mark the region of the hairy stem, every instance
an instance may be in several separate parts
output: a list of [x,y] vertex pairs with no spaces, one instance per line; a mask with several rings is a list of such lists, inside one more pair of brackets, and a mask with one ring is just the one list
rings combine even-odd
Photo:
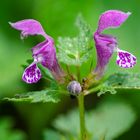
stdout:
[[78,97],[79,113],[80,123],[80,130],[81,140],[87,140],[87,139],[86,136],[87,138],[86,133],[85,120],[84,106],[84,95],[82,92]]

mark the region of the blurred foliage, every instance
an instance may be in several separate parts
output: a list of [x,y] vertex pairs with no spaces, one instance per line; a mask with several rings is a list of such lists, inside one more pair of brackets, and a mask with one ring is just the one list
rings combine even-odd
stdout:
[[[28,57],[27,54],[22,53],[23,49],[23,48],[22,44],[18,44],[20,43],[16,41],[14,42],[11,40],[10,39],[7,41],[6,37],[1,34],[3,33],[0,33],[0,39],[1,37],[0,46],[0,63],[1,67],[0,72],[0,76],[2,80],[0,82],[0,97],[5,95],[4,94],[4,93],[9,94],[7,93],[12,94],[16,91],[18,92],[23,91],[24,87],[19,80],[18,77],[21,77],[21,74],[22,70],[20,66],[23,62],[24,64],[25,57]],[[24,54],[24,58],[23,56]]]
[[0,139],[3,140],[25,140],[25,134],[22,132],[18,130],[13,130],[12,126],[13,128],[13,123],[11,119],[7,118],[0,118]]
[[[87,112],[86,115],[86,123],[89,134],[92,140],[100,140],[103,136],[105,139],[106,140],[111,140],[117,137],[129,129],[136,119],[136,116],[133,110],[130,105],[129,105],[123,101],[119,100],[106,100],[108,101],[103,101],[101,105],[93,111]],[[79,126],[77,122],[79,122],[78,111],[79,110],[75,110],[68,113],[68,114],[63,116],[59,116],[54,122],[53,126],[62,133],[69,135],[74,136],[78,139],[75,140],[78,140],[79,138]],[[127,115],[127,120],[126,118]]]
[[[28,85],[22,82],[21,78],[23,71],[22,64],[26,64],[26,59],[31,59],[31,54],[30,50],[32,46],[33,46],[43,38],[38,37],[34,38],[31,37],[26,40],[26,42],[22,42],[19,37],[19,32],[12,29],[8,24],[9,21],[13,22],[24,19],[31,18],[35,19],[41,22],[47,33],[52,36],[57,44],[57,39],[60,35],[61,37],[68,36],[72,37],[72,38],[78,34],[78,30],[74,25],[75,20],[78,14],[81,13],[94,32],[97,27],[98,18],[101,13],[107,10],[112,9],[118,9],[124,11],[128,11],[132,12],[132,14],[125,24],[120,28],[116,30],[109,30],[105,32],[112,34],[118,38],[120,48],[131,52],[138,57],[138,62],[135,68],[131,69],[123,69],[118,67],[115,63],[116,56],[114,55],[108,67],[106,74],[109,75],[115,72],[119,71],[126,72],[135,72],[139,73],[140,62],[139,51],[140,37],[139,18],[140,20],[139,8],[140,0],[128,0],[127,2],[123,0],[111,1],[113,0],[86,0],[88,1],[80,0],[58,0],[60,1],[52,0],[26,0],[22,1],[16,0],[5,0],[1,1],[0,8],[0,75],[1,78],[0,83],[0,97],[11,96],[15,94],[23,93],[35,90],[45,89],[48,85],[47,81],[42,81],[35,85]],[[68,102],[65,100],[58,105],[53,105],[48,103],[39,105],[29,104],[13,104],[14,108],[10,106],[0,106],[4,111],[0,114],[4,114],[6,110],[9,117],[13,111],[17,111],[19,115],[19,121],[22,117],[23,123],[27,125],[26,131],[28,132],[28,139],[32,140],[36,140],[41,139],[41,134],[45,126],[49,128],[52,121],[55,116],[59,113],[65,110],[69,109],[69,106],[73,105],[74,101],[72,100]],[[139,91],[127,89],[126,91],[116,90],[120,93],[125,93],[124,95],[120,94],[113,95],[113,97],[120,96],[126,100],[135,107],[135,109],[138,115],[140,114],[140,96]],[[134,128],[125,135],[125,134],[117,140],[124,139],[130,140],[132,139],[136,139],[139,137],[140,117],[137,121]],[[81,74],[85,75],[85,73],[88,69],[89,61],[81,66]],[[98,101],[94,95],[92,100],[86,99],[86,102],[95,105]],[[93,64],[95,67],[96,61],[96,52],[94,48],[93,57]],[[132,76],[131,78],[125,80],[131,81]],[[1,129],[0,136],[3,132]],[[100,99],[101,99],[105,96],[101,96]],[[128,94],[131,92],[132,94]],[[52,131],[52,135],[54,134]]]

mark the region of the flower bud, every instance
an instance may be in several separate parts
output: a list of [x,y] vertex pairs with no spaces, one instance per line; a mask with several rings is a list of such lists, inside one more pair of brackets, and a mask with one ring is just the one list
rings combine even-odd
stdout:
[[80,93],[82,89],[80,83],[76,81],[72,81],[68,84],[67,89],[71,94],[79,95],[78,94]]

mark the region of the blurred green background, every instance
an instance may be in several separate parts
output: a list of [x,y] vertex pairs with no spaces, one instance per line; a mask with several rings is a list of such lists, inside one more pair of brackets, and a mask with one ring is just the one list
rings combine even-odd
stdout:
[[[117,30],[109,30],[105,32],[112,34],[118,38],[120,48],[131,52],[137,57],[138,61],[137,65],[132,69],[127,70],[119,68],[115,63],[116,55],[115,53],[110,63],[107,70],[108,75],[119,70],[120,71],[124,71],[139,72],[140,66],[140,50],[139,46],[140,42],[140,10],[140,0],[115,0],[117,1],[111,0],[25,0],[21,1],[17,0],[5,0],[1,1],[0,8],[0,98],[8,96],[12,96],[15,94],[19,94],[24,92],[43,89],[46,85],[45,86],[43,79],[35,85],[28,85],[21,80],[23,69],[20,65],[26,64],[26,60],[31,58],[31,47],[37,44],[43,38],[37,37],[30,37],[22,42],[20,39],[19,32],[11,28],[8,23],[9,21],[14,22],[19,20],[31,18],[40,21],[46,32],[54,38],[56,43],[59,36],[75,36],[78,32],[74,24],[76,17],[81,12],[84,18],[91,26],[94,32],[96,30],[97,26],[98,19],[100,14],[106,10],[115,9],[121,10],[126,12],[129,11],[133,13],[128,20]],[[13,136],[15,140],[17,139],[20,140],[20,135],[24,135],[25,139],[34,140],[43,139],[42,133],[45,128],[50,128],[52,120],[59,114],[67,112],[71,108],[76,105],[76,100],[67,99],[58,104],[54,104],[50,103],[46,104],[38,104],[12,103],[0,102],[0,125],[11,124],[11,131],[15,131],[18,136]],[[137,120],[131,129],[126,133],[118,138],[118,140],[127,139],[127,140],[136,139],[139,137],[140,125],[140,103],[140,93],[134,93],[130,94],[125,91],[125,94],[119,94],[113,97],[116,98],[121,98],[127,101],[135,110],[138,116]],[[87,97],[86,100],[86,105],[87,109],[95,106],[98,102],[103,100],[104,96],[99,98],[94,95],[89,95],[93,98]],[[94,64],[96,64],[96,54],[93,54],[95,58]],[[2,140],[6,140],[9,138],[2,138]],[[110,95],[106,95],[107,99]],[[22,133],[17,131],[22,131]],[[2,131],[0,131],[1,136]],[[7,118],[6,120],[3,118]],[[7,132],[8,134],[11,132]]]

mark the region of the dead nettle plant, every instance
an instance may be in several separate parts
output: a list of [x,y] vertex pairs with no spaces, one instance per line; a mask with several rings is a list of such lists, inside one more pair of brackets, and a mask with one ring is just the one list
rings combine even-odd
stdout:
[[[100,18],[99,18],[97,30],[93,33],[90,26],[85,22],[81,15],[79,15],[76,21],[76,25],[79,29],[79,34],[75,37],[72,38],[68,37],[59,37],[57,45],[57,52],[56,50],[54,40],[52,37],[45,32],[41,24],[37,21],[33,19],[27,19],[23,20],[13,23],[10,22],[11,27],[17,30],[21,31],[21,40],[29,36],[40,35],[44,37],[44,41],[41,42],[35,46],[31,50],[33,59],[32,63],[27,66],[24,71],[22,76],[22,80],[28,84],[33,84],[38,82],[42,77],[46,79],[50,82],[50,88],[47,84],[45,89],[38,91],[30,92],[25,94],[21,94],[21,96],[10,98],[5,98],[9,101],[13,101],[20,102],[25,101],[33,103],[40,102],[51,102],[56,103],[60,101],[64,96],[69,96],[71,95],[78,99],[79,113],[79,118],[76,117],[77,112],[71,112],[68,116],[62,117],[55,121],[54,125],[59,131],[58,137],[61,139],[63,134],[70,139],[75,140],[79,139],[83,140],[94,139],[100,140],[107,139],[109,140],[114,138],[119,135],[128,128],[135,121],[135,116],[131,108],[126,105],[122,103],[113,105],[110,103],[105,104],[101,107],[92,113],[85,113],[84,102],[84,97],[92,93],[97,93],[99,97],[103,93],[110,92],[111,94],[115,94],[117,89],[139,89],[140,85],[140,75],[136,74],[121,72],[114,73],[108,77],[104,78],[108,63],[112,57],[113,53],[117,53],[116,64],[120,67],[126,69],[134,67],[136,63],[136,57],[131,53],[120,48],[118,44],[117,38],[111,35],[103,34],[103,31],[110,28],[117,28],[121,26],[128,18],[132,14],[129,12],[126,13],[118,10],[110,10],[101,14]],[[94,59],[93,60],[94,43],[96,50],[97,56],[97,60],[95,68],[93,65]],[[129,116],[127,120],[126,120],[124,116],[124,121],[128,121],[123,125],[119,124],[120,120],[122,119],[118,119],[125,115]],[[111,115],[118,118],[113,122],[116,122],[114,130],[110,127],[114,124],[111,120]],[[86,63],[87,70],[81,66]],[[98,117],[97,112],[101,112],[100,117]],[[71,66],[75,68],[75,71],[71,70]],[[119,114],[112,114],[111,110]],[[76,125],[79,119],[80,125]],[[82,76],[84,71],[86,76]],[[63,67],[60,65],[63,64]],[[100,118],[102,115],[102,119]]]

